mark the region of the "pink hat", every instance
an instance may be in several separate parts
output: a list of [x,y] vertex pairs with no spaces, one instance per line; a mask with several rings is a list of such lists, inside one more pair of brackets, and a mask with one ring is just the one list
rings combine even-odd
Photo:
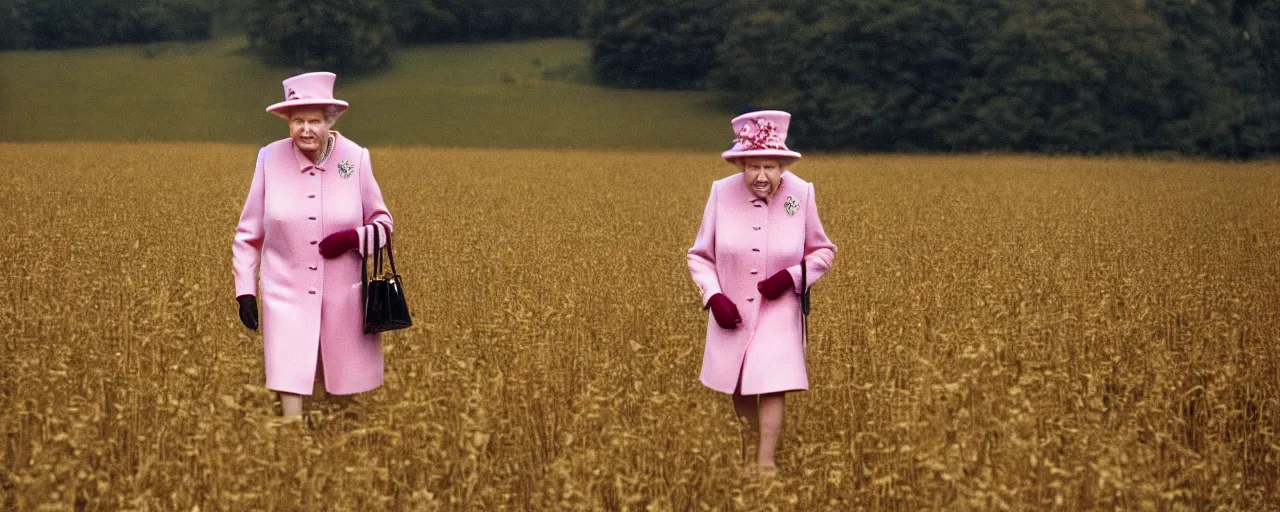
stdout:
[[722,153],[722,157],[726,160],[749,157],[801,158],[801,154],[791,150],[785,144],[791,115],[783,111],[770,110],[752,112],[741,115],[732,120],[732,126],[737,136],[733,141],[733,145],[729,150]]
[[334,106],[339,107],[339,116],[350,106],[346,101],[333,99],[333,89],[336,78],[335,74],[328,72],[312,72],[290,77],[282,82],[286,100],[267,107],[266,111],[282,118],[288,119],[287,111],[295,107],[308,106]]

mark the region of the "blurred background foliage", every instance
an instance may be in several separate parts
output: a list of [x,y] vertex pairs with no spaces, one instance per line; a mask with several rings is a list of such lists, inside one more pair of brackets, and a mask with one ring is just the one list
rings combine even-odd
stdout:
[[[1280,3],[1274,0],[928,0],[908,3],[892,0],[733,0],[728,2],[665,0],[660,4],[630,0],[595,0],[588,11],[587,34],[592,41],[597,78],[609,85],[708,89],[719,92],[728,109],[781,108],[795,114],[794,136],[815,148],[875,151],[955,151],[996,150],[1085,153],[1174,152],[1237,158],[1277,152],[1280,145]],[[698,58],[701,66],[685,66],[685,58]],[[680,12],[673,20],[654,12]]]
[[213,9],[209,3],[196,0],[0,0],[0,49],[53,49],[123,43],[145,43],[163,41],[208,39],[212,34]]
[[517,39],[541,37],[576,36],[580,31],[585,0],[385,0],[393,15],[396,34],[403,42],[456,42]]
[[267,64],[329,70],[345,73],[360,73],[381,69],[390,65],[395,42],[395,35],[389,8],[383,0],[250,0],[244,14],[245,28],[251,48],[257,52]]
[[0,0],[0,45],[8,49],[46,49],[131,42],[206,39],[221,27],[246,33],[252,51],[269,65],[372,74],[391,67],[397,45],[565,37],[585,38],[591,50],[590,69],[599,85],[618,87],[712,91],[727,112],[778,107],[796,115],[792,133],[807,149],[923,152],[988,150],[1056,153],[1177,153],[1242,159],[1280,153],[1280,0],[679,0],[106,0]]

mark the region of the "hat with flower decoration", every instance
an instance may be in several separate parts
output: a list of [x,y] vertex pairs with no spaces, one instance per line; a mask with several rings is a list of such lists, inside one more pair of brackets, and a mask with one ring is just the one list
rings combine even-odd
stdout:
[[788,159],[800,159],[802,154],[791,150],[786,145],[787,133],[791,116],[788,112],[773,110],[746,113],[735,118],[731,121],[736,136],[730,149],[722,153],[722,158],[729,161],[740,158],[755,157],[770,157]]
[[333,92],[336,74],[328,72],[314,72],[297,75],[286,79],[282,82],[284,91],[285,100],[265,108],[267,112],[278,116],[287,119],[289,110],[298,107],[318,107],[333,106],[338,107],[338,115],[343,114],[349,105],[346,101],[334,99]]

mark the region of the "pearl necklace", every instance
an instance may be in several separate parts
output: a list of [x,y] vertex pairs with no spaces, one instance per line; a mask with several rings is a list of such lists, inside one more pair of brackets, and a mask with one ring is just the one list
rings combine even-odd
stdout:
[[323,165],[327,160],[331,154],[333,150],[335,139],[334,135],[330,133],[327,140],[327,144],[324,152],[315,164],[318,167]]

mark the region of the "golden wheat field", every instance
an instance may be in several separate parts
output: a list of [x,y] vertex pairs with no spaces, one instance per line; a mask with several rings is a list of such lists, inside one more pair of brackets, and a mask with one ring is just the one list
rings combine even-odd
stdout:
[[308,399],[305,425],[275,422],[279,405],[264,387],[260,339],[237,323],[229,248],[257,153],[252,146],[180,144],[2,144],[7,173],[1,185],[0,426],[3,436],[0,509],[11,510],[878,510],[1263,510],[1280,506],[1280,164],[1029,157],[811,156],[794,170],[816,184],[825,230],[840,247],[832,271],[815,287],[809,351],[812,391],[789,396],[777,478],[761,479],[743,471],[730,400],[697,382],[706,319],[685,263],[712,180],[733,172],[715,154],[373,148],[375,170],[397,225],[397,255],[417,325],[386,335],[386,386],[365,395]]

